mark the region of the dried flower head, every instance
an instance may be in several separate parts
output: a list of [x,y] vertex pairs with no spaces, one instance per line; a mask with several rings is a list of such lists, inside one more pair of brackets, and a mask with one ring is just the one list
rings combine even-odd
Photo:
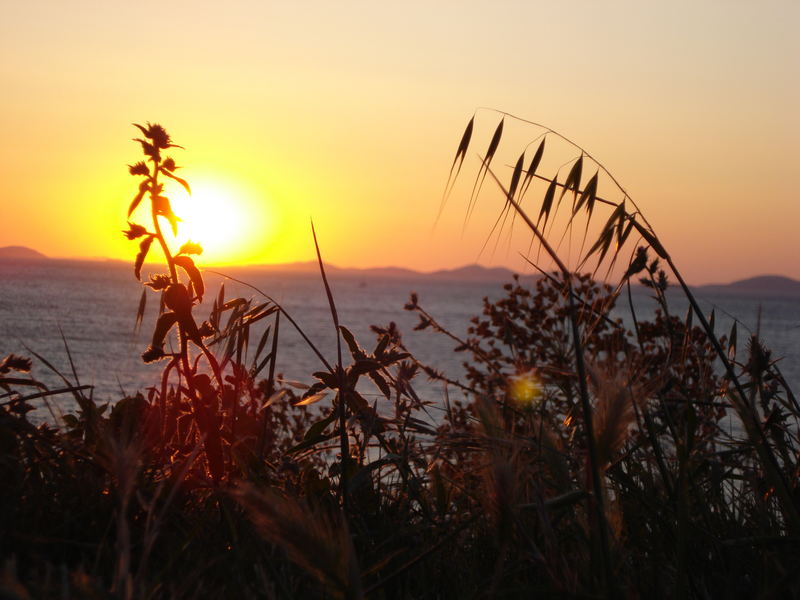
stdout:
[[149,133],[148,137],[153,140],[154,145],[158,148],[163,149],[168,148],[171,142],[170,137],[164,128],[157,124],[149,124]]
[[129,171],[131,175],[140,175],[149,176],[150,174],[148,166],[141,160],[133,165],[129,165]]
[[154,362],[162,359],[166,356],[162,348],[159,347],[149,346],[146,350],[141,356],[142,360],[146,363]]
[[178,168],[173,158],[169,157],[167,157],[163,162],[162,164],[163,168],[170,172],[174,171]]
[[148,233],[145,227],[137,224],[128,222],[129,229],[126,231],[124,230],[122,231],[128,240],[132,240],[140,237]]
[[30,372],[32,365],[31,359],[25,357],[21,357],[14,354],[8,354],[0,363],[0,374],[7,373],[12,370],[20,372]]
[[164,128],[158,124],[148,122],[146,128],[138,124],[133,125],[140,129],[145,137],[151,140],[155,148],[164,149],[170,147],[171,142],[170,137]]
[[170,276],[166,274],[158,274],[154,275],[150,274],[150,281],[145,283],[144,285],[152,288],[153,290],[158,291],[166,289],[172,282]]

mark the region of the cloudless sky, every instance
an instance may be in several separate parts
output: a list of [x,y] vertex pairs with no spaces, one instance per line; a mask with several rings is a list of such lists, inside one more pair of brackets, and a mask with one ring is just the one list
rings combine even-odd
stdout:
[[[478,107],[492,107],[541,123],[568,135],[604,163],[637,202],[691,283],[726,281],[763,273],[778,273],[800,278],[800,213],[796,143],[800,129],[800,35],[800,3],[795,1],[419,2],[70,2],[3,2],[0,6],[0,245],[29,245],[51,256],[133,258],[137,246],[120,235],[136,182],[125,170],[141,156],[132,122],[159,121],[186,150],[172,153],[196,192],[191,200],[177,188],[169,190],[177,213],[186,221],[176,244],[189,235],[206,247],[205,263],[266,263],[312,259],[314,250],[308,220],[313,217],[325,258],[336,265],[361,267],[396,265],[429,270],[479,262],[522,268],[516,251],[528,247],[521,234],[480,251],[502,204],[488,180],[475,213],[463,230],[470,185],[479,167],[475,153],[485,147],[500,116],[484,110],[477,111],[475,144],[441,220],[433,226],[452,157],[465,125]],[[518,126],[501,145],[497,173],[508,178],[515,155],[542,131]],[[561,147],[548,165],[552,172],[574,155]]]

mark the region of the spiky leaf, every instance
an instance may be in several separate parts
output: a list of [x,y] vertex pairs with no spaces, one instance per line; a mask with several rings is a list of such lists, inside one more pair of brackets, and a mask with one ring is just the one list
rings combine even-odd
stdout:
[[134,223],[128,222],[129,229],[122,231],[125,236],[128,240],[133,240],[138,238],[144,235],[148,234],[146,228],[140,225]]
[[177,176],[170,172],[162,169],[162,173],[168,177],[169,177],[177,182],[182,185],[182,186],[187,192],[190,196],[192,194],[191,189],[189,184],[186,180],[182,178]]
[[162,347],[166,336],[171,327],[178,321],[178,315],[174,312],[167,312],[160,316],[156,324],[154,331],[151,345],[154,347]]
[[184,269],[189,277],[195,292],[201,303],[205,290],[202,275],[190,257],[181,255],[173,258],[174,263]]
[[142,181],[139,186],[139,189],[137,194],[133,199],[129,207],[128,214],[128,218],[130,218],[132,214],[139,204],[149,188],[149,181]]
[[172,210],[170,202],[168,198],[163,196],[156,196],[153,200],[156,214],[162,216],[168,220],[172,228],[173,235],[177,235],[177,224],[181,219],[176,216]]
[[344,326],[340,325],[339,329],[354,359],[363,358],[366,354],[364,350],[360,347],[352,333]]
[[135,262],[135,275],[138,281],[140,279],[141,269],[143,264],[155,236],[149,235],[140,244],[140,249],[136,257]]

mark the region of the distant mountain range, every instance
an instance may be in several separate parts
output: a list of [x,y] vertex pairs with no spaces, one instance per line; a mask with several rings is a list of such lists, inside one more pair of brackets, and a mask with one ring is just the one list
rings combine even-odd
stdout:
[[[438,270],[433,272],[421,272],[406,268],[396,267],[368,268],[364,269],[339,267],[325,263],[326,275],[337,278],[361,278],[412,279],[429,278],[448,281],[507,282],[511,280],[514,271],[500,267],[486,267],[475,264],[453,269]],[[233,269],[261,270],[270,272],[315,274],[320,271],[317,261],[302,262],[224,267],[228,270]],[[33,249],[21,246],[0,247],[0,261],[39,261],[51,259]],[[107,259],[111,262],[125,262]]]
[[[429,272],[421,272],[410,269],[398,267],[369,268],[363,269],[338,267],[334,265],[325,264],[326,274],[332,278],[363,279],[381,278],[385,279],[410,280],[429,279],[443,281],[507,283],[512,279],[514,271],[501,267],[486,267],[475,264],[453,269],[446,269]],[[800,296],[800,281],[779,275],[764,275],[736,281],[728,284],[718,284],[694,286],[696,290],[706,293],[720,292],[747,295],[765,294],[784,296]],[[316,261],[309,261],[266,265],[255,265],[243,267],[226,267],[226,270],[235,269],[260,270],[279,273],[314,274],[318,273],[318,265]],[[51,259],[33,249],[21,246],[0,247],[0,261],[39,261]],[[531,280],[536,279],[538,275],[524,275],[523,279]]]
[[[366,269],[336,267],[335,265],[325,264],[326,275],[336,278],[366,278],[403,279],[415,279],[426,278],[449,281],[502,282],[509,282],[515,272],[502,267],[485,267],[477,264],[469,265],[454,269],[447,269],[430,272],[422,272],[399,267],[365,268]],[[314,261],[268,265],[255,265],[240,268],[261,270],[271,272],[300,273],[319,273],[318,263]],[[527,274],[524,278],[529,279],[534,277]]]

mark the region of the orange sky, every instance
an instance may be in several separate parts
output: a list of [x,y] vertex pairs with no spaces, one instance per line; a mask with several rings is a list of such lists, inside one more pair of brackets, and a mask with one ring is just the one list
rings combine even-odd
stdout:
[[[800,278],[796,141],[800,132],[800,43],[794,32],[800,12],[796,1],[639,2],[633,1],[551,3],[523,2],[231,2],[223,11],[217,2],[4,2],[0,8],[0,126],[4,139],[0,147],[0,245],[29,245],[51,256],[133,258],[136,248],[119,234],[136,183],[124,166],[140,159],[131,122],[161,122],[186,149],[173,154],[197,192],[194,200],[172,190],[176,210],[191,231],[207,249],[200,262],[286,262],[313,258],[309,219],[313,217],[327,261],[357,267],[398,265],[427,270],[480,262],[521,268],[516,251],[528,245],[520,236],[478,255],[500,206],[490,184],[466,230],[461,233],[469,186],[478,164],[472,151],[462,180],[435,231],[433,225],[450,162],[466,122],[481,105],[497,108],[546,124],[570,136],[603,161],[634,197],[691,283],[726,281],[762,273],[778,273]],[[498,118],[493,113],[478,111],[476,149],[485,147]],[[500,168],[540,132],[519,128]],[[550,156],[553,171],[570,157]]]

